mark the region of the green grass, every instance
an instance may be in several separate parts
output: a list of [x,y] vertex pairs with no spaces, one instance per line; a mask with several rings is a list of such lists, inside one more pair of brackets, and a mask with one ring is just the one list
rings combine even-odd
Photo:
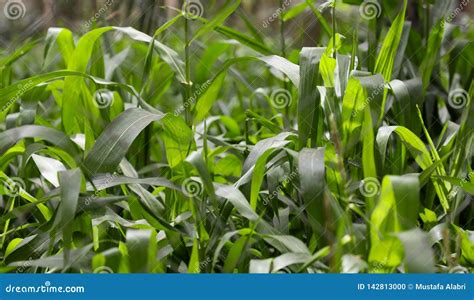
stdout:
[[[0,193],[0,272],[76,272],[225,273],[416,272],[472,272],[474,265],[473,153],[474,143],[473,26],[464,27],[446,22],[456,7],[455,1],[409,1],[395,6],[393,1],[336,1],[301,1],[283,9],[276,19],[263,24],[279,34],[265,35],[261,24],[242,13],[240,1],[230,1],[214,11],[207,7],[203,16],[173,8],[162,8],[176,15],[150,35],[129,27],[96,25],[84,34],[57,27],[13,50],[4,49],[0,56]],[[320,29],[309,47],[294,47],[304,32],[287,30],[292,21],[313,17]],[[365,10],[369,2],[380,16],[370,17]],[[225,24],[230,16],[243,27],[237,29]]]

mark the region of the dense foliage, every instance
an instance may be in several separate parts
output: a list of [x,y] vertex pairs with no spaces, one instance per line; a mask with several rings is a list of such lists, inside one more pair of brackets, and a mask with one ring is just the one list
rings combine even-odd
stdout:
[[[190,1],[181,8],[162,8],[176,15],[158,28],[152,36],[131,27],[102,26],[102,22],[88,22],[89,30],[82,33],[63,28],[50,28],[45,36],[25,42],[16,49],[4,49],[0,56],[0,210],[0,267],[3,272],[310,272],[470,272],[474,266],[473,150],[474,146],[473,26],[463,21],[464,1],[306,1],[289,4],[285,0],[261,25],[242,13],[240,1],[222,1],[216,11],[198,1]],[[295,42],[306,33],[299,29],[289,32],[287,25],[297,19],[308,17],[319,24],[306,48],[294,48]],[[263,28],[274,28],[271,35],[262,34]]]

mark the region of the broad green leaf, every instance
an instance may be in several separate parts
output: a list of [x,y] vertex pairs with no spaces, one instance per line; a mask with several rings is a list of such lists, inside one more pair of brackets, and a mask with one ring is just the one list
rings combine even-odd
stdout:
[[33,40],[35,41],[29,41],[17,49],[11,54],[6,56],[5,57],[3,52],[1,57],[0,60],[0,65],[1,67],[5,67],[10,65],[22,57],[29,54],[29,52],[41,41],[37,40]]
[[27,138],[34,138],[44,140],[49,142],[66,151],[74,157],[79,154],[76,145],[62,132],[53,128],[46,127],[34,125],[27,125],[19,127],[10,129],[0,133],[0,155],[4,153],[10,148],[21,140]]
[[298,108],[298,119],[299,139],[302,148],[308,145],[308,140],[311,139],[311,145],[320,145],[320,136],[322,132],[321,107],[321,101],[319,92],[316,86],[318,85],[319,69],[319,64],[324,51],[324,48],[303,48],[300,54],[300,78]]
[[453,224],[453,226],[457,233],[460,235],[461,239],[461,250],[462,258],[471,264],[471,265],[474,264],[474,233],[473,231],[465,230]]
[[[81,77],[66,77],[64,84],[63,102],[62,111],[62,124],[67,134],[83,132],[82,128],[88,123],[86,116],[86,111],[97,118],[99,117],[99,110],[88,102],[86,103],[86,99],[91,99],[90,94]],[[70,58],[67,70],[85,73],[93,52],[94,46],[97,40],[105,33],[113,29],[112,27],[103,27],[89,32],[82,36]]]
[[64,67],[68,65],[71,59],[75,46],[73,37],[72,33],[69,29],[53,27],[48,29],[45,42],[46,42],[44,50],[44,54],[43,56],[46,62],[49,56],[52,55],[53,45],[56,44],[63,59]]
[[221,8],[217,14],[208,22],[203,26],[197,30],[193,37],[191,41],[195,40],[201,36],[211,31],[218,26],[219,26],[237,9],[240,5],[240,0],[235,0],[231,1],[228,1],[223,8]]
[[393,22],[385,38],[378,56],[375,66],[374,73],[382,74],[386,82],[391,81],[394,66],[399,49],[399,45],[402,38],[403,29],[405,20],[405,14],[407,6],[407,0],[404,0],[402,10]]
[[231,246],[223,267],[223,272],[226,273],[233,273],[239,262],[245,254],[246,253],[245,248],[247,245],[249,241],[249,237],[245,236],[242,236]]
[[232,186],[228,185],[216,184],[216,195],[225,199],[230,202],[241,215],[247,219],[251,221],[258,221],[259,217],[252,208],[249,204],[248,200],[245,197],[238,189]]
[[236,40],[242,44],[264,55],[270,55],[275,53],[277,51],[274,51],[269,47],[255,39],[246,35],[239,31],[226,26],[216,26],[215,31],[223,35],[228,38]]
[[199,251],[198,246],[199,244],[197,239],[194,239],[191,256],[188,266],[188,273],[199,273],[201,272],[199,255]]
[[19,196],[26,200],[33,205],[38,207],[38,211],[39,210],[46,221],[50,221],[52,213],[51,212],[46,205],[25,191],[23,186],[21,182],[18,182],[11,178],[7,176],[4,172],[0,170],[0,178],[2,195],[6,188],[9,190],[10,195],[12,191],[17,192]]
[[361,128],[364,121],[364,111],[369,106],[373,122],[383,115],[384,110],[382,106],[384,89],[383,79],[381,75],[354,74],[350,78],[347,85],[346,91],[344,95],[342,107],[343,133],[343,143],[348,150],[358,141]]
[[[472,182],[466,181],[468,180],[464,178],[464,179],[455,178],[447,176],[437,176],[437,178],[439,178],[444,181],[446,181],[454,185],[459,187],[463,190],[472,195],[474,195],[474,183]],[[470,176],[473,177],[473,175]]]
[[395,268],[400,262],[402,250],[403,250],[392,235],[393,234],[415,228],[418,215],[418,210],[420,205],[418,177],[410,175],[402,176],[385,176],[382,182],[380,197],[370,217],[370,232],[371,248],[369,258],[372,268],[378,264],[382,265],[384,270],[387,268]]
[[[362,158],[363,170],[364,178],[377,178],[377,172],[375,160],[375,152],[374,154],[375,144],[373,128],[372,119],[369,108],[367,106],[364,111],[364,118],[362,130],[363,143],[362,152]],[[370,195],[365,195],[367,200],[366,201],[366,208],[368,212],[368,216],[370,213],[374,207],[375,203],[374,194],[373,196],[369,194]]]
[[155,259],[156,253],[153,253],[154,245],[152,244],[156,243],[154,238],[156,235],[152,231],[143,229],[139,230],[133,230],[129,229],[126,236],[128,255],[129,265],[131,273],[145,273],[150,270],[150,266],[152,263],[149,258]]
[[112,27],[116,30],[125,34],[133,40],[148,43],[154,43],[154,47],[160,54],[162,59],[175,71],[180,82],[185,82],[184,69],[184,63],[176,51],[158,41],[152,37],[131,27]]
[[110,124],[106,128],[99,137],[91,150],[85,159],[83,167],[87,174],[91,174],[113,172],[127,152],[129,147],[141,131],[152,122],[161,120],[165,115],[153,114],[141,109],[136,108],[127,110],[118,117]]
[[34,154],[33,153],[32,158],[37,166],[42,176],[48,181],[55,187],[59,187],[58,174],[62,171],[66,170],[65,166],[59,161],[55,159]]
[[265,169],[268,158],[278,150],[274,148],[269,148],[263,153],[258,158],[253,168],[253,171],[251,183],[250,204],[253,210],[256,210],[258,198],[262,183],[263,183],[266,171]]
[[306,2],[301,2],[291,7],[285,11],[285,9],[283,12],[281,17],[284,22],[285,20],[285,22],[295,18],[305,11],[308,6],[308,3]]
[[116,83],[93,77],[89,75],[80,72],[64,70],[54,71],[49,73],[37,75],[26,79],[21,80],[0,90],[0,106],[2,106],[2,111],[6,111],[9,107],[15,103],[27,92],[39,85],[47,83],[50,81],[60,79],[64,77],[73,76],[83,77],[92,81],[92,83],[109,86],[117,86],[122,88],[133,95],[138,96],[137,92],[131,86],[124,84]]
[[[169,180],[163,177],[156,177],[138,178],[116,175],[112,175],[108,174],[106,175],[93,176],[92,181],[94,186],[98,191],[106,189],[112,187],[124,184],[137,184],[157,186],[161,186],[177,190],[180,188]],[[90,189],[92,190],[92,186]]]
[[174,115],[169,114],[164,116],[162,120],[163,131],[162,136],[165,146],[166,155],[169,166],[173,168],[180,164],[181,162],[185,160],[187,156],[191,151],[195,149],[193,133],[182,118]]
[[435,266],[434,255],[431,246],[429,235],[417,228],[415,228],[408,231],[401,232],[396,235],[403,245],[404,247],[404,267],[408,273],[435,273]]
[[404,24],[401,37],[394,63],[392,75],[393,78],[398,78],[400,73],[400,71],[402,68],[402,64],[406,57],[406,50],[409,38],[409,35],[412,29],[411,22],[407,21]]
[[301,188],[301,192],[304,202],[307,216],[314,232],[322,233],[325,223],[325,209],[323,201],[323,197],[325,190],[325,166],[324,161],[325,149],[323,148],[313,149],[305,148],[300,151],[298,158],[298,170]]
[[[412,132],[406,128],[401,126],[386,126],[384,127],[380,127],[377,136],[376,140],[383,164],[385,159],[388,141],[392,133],[396,133],[402,142],[409,151],[419,166],[424,170],[429,168],[433,163],[430,152],[427,149],[424,143]],[[441,203],[445,211],[449,211],[449,205],[443,186],[436,182],[433,182]]]
[[[196,123],[202,121],[211,109],[213,105],[217,99],[220,89],[221,90],[224,80],[226,76],[226,73],[221,73],[219,77],[212,81],[212,83],[206,91],[199,98],[196,105],[195,109],[196,113],[194,121]],[[186,101],[192,101],[190,98]]]
[[433,27],[430,32],[427,47],[426,53],[420,67],[420,72],[422,77],[424,90],[426,90],[430,82],[432,76],[433,70],[436,65],[439,58],[439,52],[440,50],[444,32],[445,20],[441,18]]
[[54,222],[54,228],[61,228],[63,236],[63,240],[65,248],[64,251],[64,262],[65,266],[69,266],[72,263],[70,250],[72,247],[73,230],[74,228],[73,223],[77,209],[78,202],[81,183],[81,173],[79,169],[63,171],[59,172],[59,180],[61,192],[61,201]]

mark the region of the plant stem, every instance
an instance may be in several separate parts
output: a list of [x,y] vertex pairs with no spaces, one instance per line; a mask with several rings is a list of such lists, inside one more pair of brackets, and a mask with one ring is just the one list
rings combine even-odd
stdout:
[[[280,15],[280,37],[281,55],[282,57],[286,57],[286,49],[284,33],[285,27],[285,23],[283,19],[282,15]],[[284,5],[283,0],[281,0],[279,1],[280,5],[280,7],[282,10]]]
[[336,21],[336,1],[333,2],[332,13],[332,31],[333,49],[333,58],[336,58]]
[[425,22],[424,27],[425,25],[424,32],[425,38],[424,42],[426,47],[428,44],[429,35],[430,27],[430,5],[428,1],[426,0],[424,1],[425,5],[425,10],[424,8],[425,14]]
[[189,112],[187,108],[186,107],[186,101],[189,101],[192,92],[191,87],[191,78],[190,59],[190,55],[189,50],[190,42],[189,21],[187,17],[185,17],[184,20],[185,45],[185,97],[183,105],[184,105],[185,111],[185,119],[188,124],[189,124]]

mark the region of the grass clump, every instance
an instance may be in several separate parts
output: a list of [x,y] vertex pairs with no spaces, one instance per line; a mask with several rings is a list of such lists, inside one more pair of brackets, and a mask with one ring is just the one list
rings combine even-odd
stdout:
[[[0,108],[0,211],[0,269],[4,272],[119,272],[262,273],[367,272],[471,272],[474,265],[473,230],[473,142],[474,132],[472,26],[458,26],[441,13],[456,10],[455,1],[411,2],[337,1],[301,1],[288,7],[281,1],[275,23],[270,19],[262,24],[280,34],[263,36],[261,25],[247,17],[239,1],[231,1],[204,14],[191,10],[192,1],[181,8],[161,8],[175,15],[151,34],[129,27],[108,26],[102,20],[81,35],[66,28],[51,28],[43,37],[1,54]],[[320,27],[311,43],[297,48],[304,33],[291,22],[307,18],[317,21]],[[236,29],[225,24],[230,20],[242,28]]]

